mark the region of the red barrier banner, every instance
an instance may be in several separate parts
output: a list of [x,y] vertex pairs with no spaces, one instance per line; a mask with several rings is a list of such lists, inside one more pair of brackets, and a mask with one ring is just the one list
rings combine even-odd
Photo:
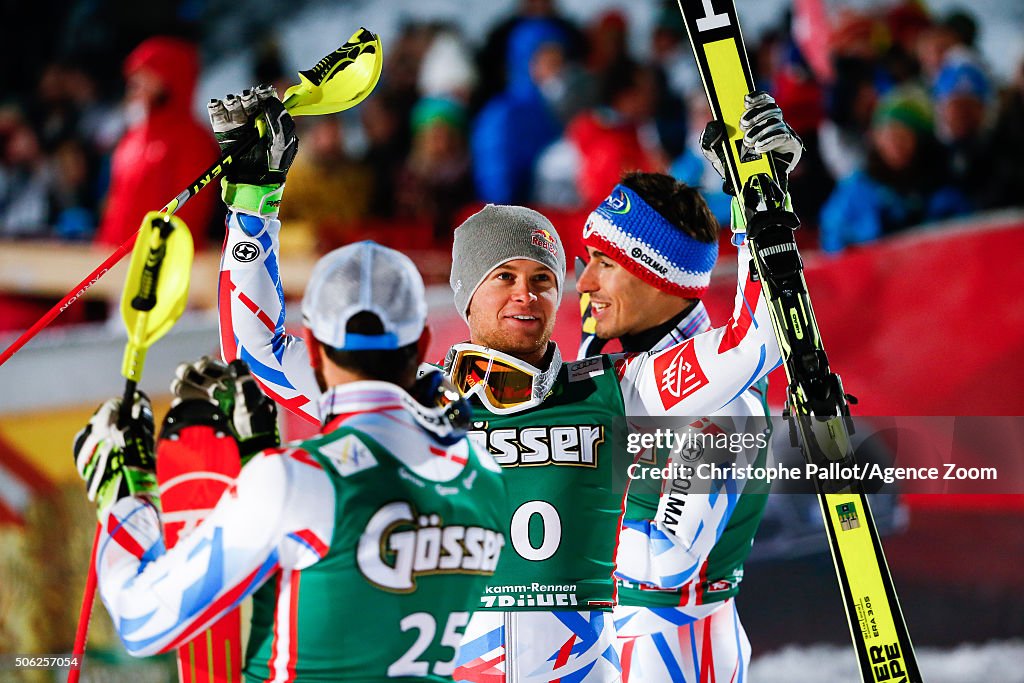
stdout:
[[[844,388],[860,400],[853,410],[858,415],[1024,415],[1024,393],[1019,389],[1024,376],[1024,304],[1014,292],[1023,270],[1021,263],[1024,220],[1016,219],[918,231],[832,256],[813,253],[805,257],[807,283],[831,367],[842,377]],[[732,305],[735,283],[719,276],[706,300],[713,322],[726,320]],[[781,369],[771,376],[770,403],[780,405],[784,402],[785,377]]]

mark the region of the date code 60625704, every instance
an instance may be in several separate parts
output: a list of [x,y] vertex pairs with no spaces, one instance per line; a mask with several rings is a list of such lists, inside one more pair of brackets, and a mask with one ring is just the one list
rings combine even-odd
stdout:
[[0,655],[0,671],[7,670],[42,669],[50,669],[65,668],[76,669],[80,667],[81,658],[73,655]]

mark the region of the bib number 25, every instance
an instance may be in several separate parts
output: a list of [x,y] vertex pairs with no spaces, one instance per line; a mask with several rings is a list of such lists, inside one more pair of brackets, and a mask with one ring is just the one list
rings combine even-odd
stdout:
[[431,673],[437,676],[451,676],[455,669],[455,663],[459,645],[463,635],[463,631],[469,620],[469,614],[465,612],[453,612],[449,613],[439,645],[452,650],[452,657],[448,660],[431,662],[419,659],[433,642],[437,632],[437,623],[432,613],[420,612],[407,615],[399,623],[402,633],[415,629],[417,633],[416,639],[410,648],[397,660],[388,667],[387,672],[388,677],[393,678],[412,676],[423,677]]

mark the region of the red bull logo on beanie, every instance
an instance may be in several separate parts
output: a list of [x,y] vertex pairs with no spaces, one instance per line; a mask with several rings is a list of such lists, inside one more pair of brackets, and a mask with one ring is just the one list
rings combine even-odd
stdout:
[[531,243],[535,246],[541,247],[553,255],[557,255],[557,248],[555,239],[551,232],[545,229],[539,228],[535,228],[531,234]]

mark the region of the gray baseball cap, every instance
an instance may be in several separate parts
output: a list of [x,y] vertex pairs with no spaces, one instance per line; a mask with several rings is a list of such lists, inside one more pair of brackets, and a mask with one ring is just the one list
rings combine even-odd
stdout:
[[[315,265],[304,295],[301,308],[304,323],[319,342],[337,349],[349,351],[397,349],[418,341],[425,326],[427,315],[424,284],[416,267],[408,256],[370,240],[344,246],[327,254]],[[380,319],[384,329],[382,334],[370,335],[347,332],[349,319],[361,312],[370,312]]]

